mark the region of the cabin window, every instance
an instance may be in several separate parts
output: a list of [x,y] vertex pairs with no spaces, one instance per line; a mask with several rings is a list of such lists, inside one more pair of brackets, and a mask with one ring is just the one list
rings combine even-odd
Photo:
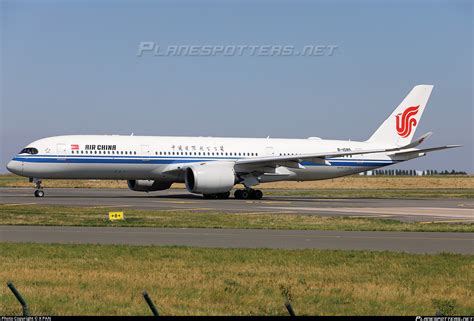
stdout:
[[38,154],[38,150],[36,148],[29,147],[22,149],[20,152],[20,154]]

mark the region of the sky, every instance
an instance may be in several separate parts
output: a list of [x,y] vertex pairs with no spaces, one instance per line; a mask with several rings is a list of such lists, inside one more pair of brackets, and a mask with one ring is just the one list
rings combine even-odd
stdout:
[[[433,84],[434,90],[414,137],[432,130],[435,134],[422,146],[426,147],[461,143],[463,148],[435,153],[391,168],[428,169],[453,169],[473,172],[473,1],[134,1],[86,1],[2,0],[1,5],[1,75],[0,172],[5,172],[5,165],[22,147],[39,138],[67,134],[95,134],[272,137],[304,138],[314,136],[330,139],[366,140],[398,105],[414,85]],[[155,56],[150,50],[137,55],[139,46],[144,41],[166,49],[170,46],[291,46],[296,50],[308,46],[335,46],[332,55],[259,55]]]

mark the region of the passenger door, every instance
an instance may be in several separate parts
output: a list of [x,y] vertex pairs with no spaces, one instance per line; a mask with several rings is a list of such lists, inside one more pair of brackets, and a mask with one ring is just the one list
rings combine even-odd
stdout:
[[142,160],[144,161],[148,161],[151,159],[149,158],[151,154],[150,150],[149,145],[141,145],[141,156],[143,156]]
[[274,148],[272,147],[267,147],[266,146],[265,151],[266,156],[274,156]]
[[57,159],[64,160],[66,160],[66,145],[64,144],[57,144],[56,147],[57,155]]

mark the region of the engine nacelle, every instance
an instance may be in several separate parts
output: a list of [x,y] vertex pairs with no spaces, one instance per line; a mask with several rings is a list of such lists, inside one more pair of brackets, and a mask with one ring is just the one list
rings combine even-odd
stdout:
[[205,194],[210,194],[225,193],[230,191],[236,183],[236,178],[234,170],[234,163],[215,162],[217,163],[206,163],[193,165],[187,168],[185,174],[185,182],[187,190],[192,193]]
[[164,190],[169,188],[172,184],[172,182],[163,181],[145,180],[128,180],[128,188],[134,191],[146,192]]

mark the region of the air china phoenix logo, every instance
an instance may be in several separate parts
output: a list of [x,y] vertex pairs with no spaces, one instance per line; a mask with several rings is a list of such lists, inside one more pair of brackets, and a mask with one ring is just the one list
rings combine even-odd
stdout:
[[413,127],[417,126],[417,121],[414,117],[418,112],[420,106],[419,105],[417,106],[413,106],[409,107],[402,113],[396,115],[396,128],[398,135],[404,138],[409,136],[411,134]]

